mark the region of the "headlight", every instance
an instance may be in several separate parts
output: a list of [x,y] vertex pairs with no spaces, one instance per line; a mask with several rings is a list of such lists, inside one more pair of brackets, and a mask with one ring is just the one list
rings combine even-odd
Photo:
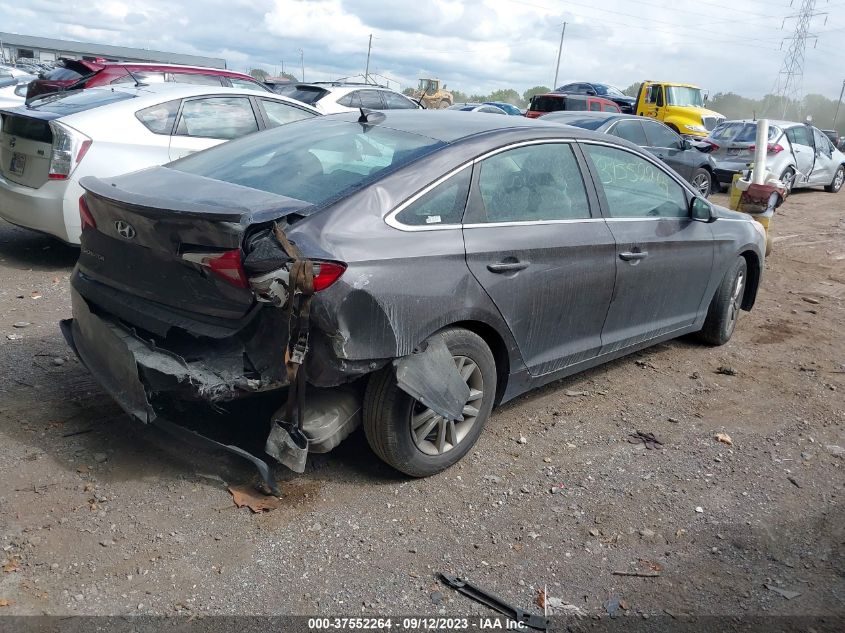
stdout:
[[707,128],[701,125],[684,125],[684,127],[688,130],[696,132],[707,132]]
[[765,242],[767,238],[766,231],[764,226],[759,222],[753,219],[752,218],[752,223],[753,227],[760,235]]

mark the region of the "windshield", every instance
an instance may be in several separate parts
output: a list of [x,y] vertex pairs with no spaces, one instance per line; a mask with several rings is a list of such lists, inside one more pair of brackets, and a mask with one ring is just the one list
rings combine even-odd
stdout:
[[698,88],[678,86],[666,86],[666,93],[668,104],[683,107],[703,107],[704,105],[702,90]]
[[625,96],[623,92],[614,86],[601,84],[594,84],[596,91],[599,96],[606,96],[606,95],[618,97],[623,97]]
[[173,162],[168,167],[177,170],[301,200],[320,206],[339,197],[345,192],[358,189],[393,170],[446,145],[442,141],[419,135],[376,126],[363,126],[359,123],[319,118],[287,124],[275,129],[239,139]]

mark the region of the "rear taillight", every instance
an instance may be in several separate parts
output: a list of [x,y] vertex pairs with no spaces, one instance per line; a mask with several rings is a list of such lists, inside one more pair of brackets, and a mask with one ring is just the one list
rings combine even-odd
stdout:
[[53,134],[52,150],[49,167],[48,179],[61,180],[67,179],[86,154],[92,143],[91,139],[77,131],[59,122],[51,121],[49,125]]
[[702,141],[710,146],[710,152],[714,152],[718,150],[720,147],[719,145],[707,139],[705,139]]
[[208,257],[201,263],[205,265],[215,274],[219,277],[236,286],[242,288],[248,288],[249,284],[242,263],[240,249],[235,249],[224,253],[218,256]]
[[85,194],[79,198],[79,210],[81,222],[81,229],[83,229],[87,226],[96,229],[96,222],[88,207],[87,203],[85,199]]
[[313,285],[316,293],[329,287],[339,279],[344,273],[347,268],[345,264],[333,262],[315,262],[315,267]]
[[[779,144],[767,144],[767,153],[776,154],[784,150],[784,148]],[[747,148],[749,152],[756,152],[756,145],[752,144]]]

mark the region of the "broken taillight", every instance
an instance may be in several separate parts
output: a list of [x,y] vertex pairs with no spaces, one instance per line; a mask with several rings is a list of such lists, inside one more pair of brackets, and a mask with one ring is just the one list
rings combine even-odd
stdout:
[[240,249],[235,249],[224,253],[220,255],[206,258],[202,263],[208,267],[211,271],[219,277],[238,287],[245,288],[249,288],[249,283],[242,265],[241,253]]
[[81,230],[88,226],[96,230],[96,222],[88,207],[84,193],[79,199],[79,209],[81,224]]

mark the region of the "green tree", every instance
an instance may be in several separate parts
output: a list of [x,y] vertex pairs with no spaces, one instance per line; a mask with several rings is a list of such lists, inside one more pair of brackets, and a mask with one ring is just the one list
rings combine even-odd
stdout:
[[523,92],[522,99],[523,101],[521,105],[526,106],[534,95],[547,93],[552,91],[551,89],[545,86],[535,86]]
[[511,88],[507,89],[499,89],[492,92],[486,101],[495,101],[507,103],[514,105],[521,105],[521,99],[519,93],[515,90]]
[[642,82],[637,82],[630,85],[622,91],[623,93],[628,96],[637,98],[639,89]]
[[254,78],[262,82],[267,80],[269,76],[269,73],[262,69],[258,68],[254,68],[249,70],[248,74]]

